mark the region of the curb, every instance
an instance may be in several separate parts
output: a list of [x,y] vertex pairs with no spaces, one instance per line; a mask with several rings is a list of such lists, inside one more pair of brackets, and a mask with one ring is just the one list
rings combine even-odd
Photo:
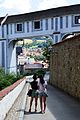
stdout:
[[24,100],[22,104],[21,110],[19,116],[19,120],[23,120],[25,107],[26,106],[26,102],[28,89],[28,84],[27,82],[27,87],[26,92],[24,98]]

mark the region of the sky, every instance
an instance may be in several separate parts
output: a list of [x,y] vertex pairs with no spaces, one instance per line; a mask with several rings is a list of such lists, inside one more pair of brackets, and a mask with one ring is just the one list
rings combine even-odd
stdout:
[[11,15],[22,14],[31,12],[43,10],[47,9],[54,8],[62,6],[66,6],[76,4],[80,4],[80,0],[0,0],[0,17],[4,17],[6,14]]

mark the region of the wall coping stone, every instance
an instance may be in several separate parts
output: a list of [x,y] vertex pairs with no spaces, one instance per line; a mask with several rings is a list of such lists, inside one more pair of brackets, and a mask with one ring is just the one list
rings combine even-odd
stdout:
[[1,101],[3,97],[4,97],[10,92],[23,81],[25,78],[23,78],[17,81],[13,84],[0,91],[0,99]]

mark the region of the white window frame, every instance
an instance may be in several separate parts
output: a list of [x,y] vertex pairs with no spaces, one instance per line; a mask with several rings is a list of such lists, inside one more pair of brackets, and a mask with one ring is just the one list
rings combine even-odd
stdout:
[[[22,32],[23,32],[23,27],[23,23],[16,23],[16,32]],[[20,25],[18,24],[22,25],[22,29],[21,27],[22,30],[17,31],[19,30],[17,30],[17,25]]]
[[[33,30],[38,31],[36,30],[41,30],[41,21],[39,20],[34,20],[33,23]],[[40,23],[40,27],[39,28],[35,28],[35,22],[39,22]]]
[[80,25],[80,17],[79,19],[79,23],[75,23],[75,17],[80,16],[80,15],[75,15],[73,18],[73,22],[74,20],[73,24],[76,25]]

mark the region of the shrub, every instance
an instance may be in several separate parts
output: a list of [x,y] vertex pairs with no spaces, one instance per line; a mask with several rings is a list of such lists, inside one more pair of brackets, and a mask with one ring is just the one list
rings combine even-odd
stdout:
[[3,88],[7,88],[6,87],[11,85],[11,83],[5,79],[2,79],[0,82],[0,90],[5,89]]
[[44,69],[39,69],[41,70],[37,70],[36,73],[38,76],[41,75],[43,75],[43,77],[46,72]]
[[13,73],[9,73],[7,70],[6,74],[4,69],[0,67],[0,90],[1,90],[7,87],[8,86],[9,86],[18,80],[22,77],[24,77],[18,74]]

